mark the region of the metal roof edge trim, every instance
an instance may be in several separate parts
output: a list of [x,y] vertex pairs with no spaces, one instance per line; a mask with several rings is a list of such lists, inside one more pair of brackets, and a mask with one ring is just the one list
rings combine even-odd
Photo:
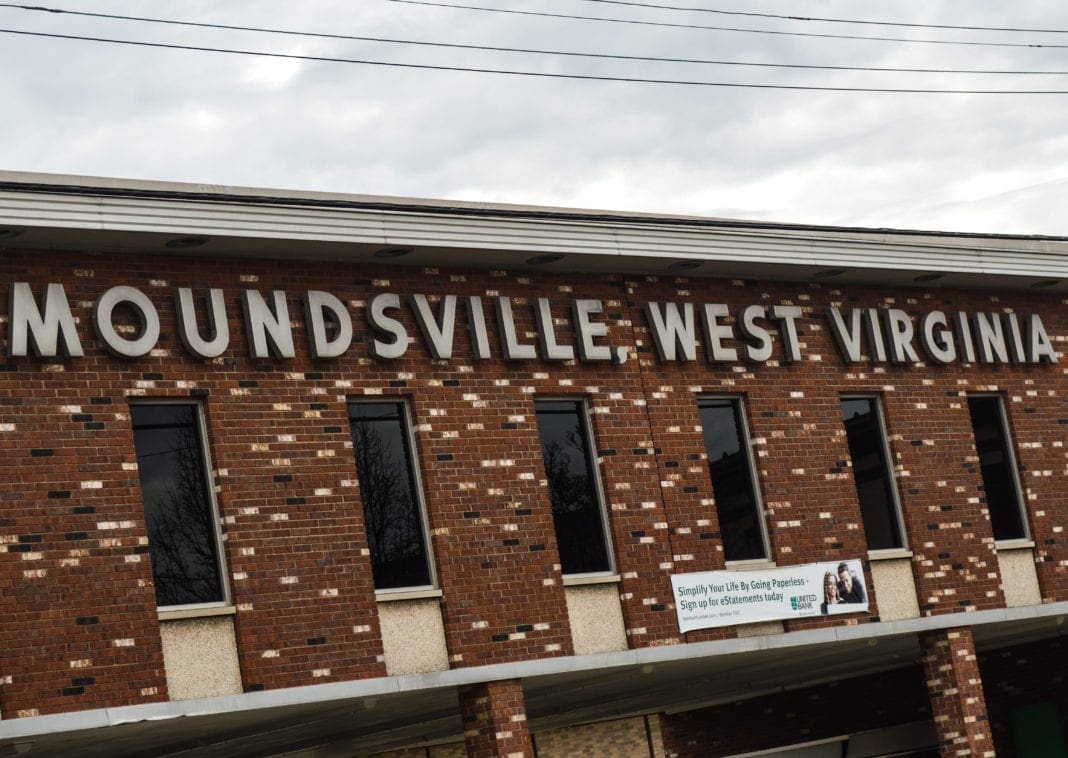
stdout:
[[709,656],[846,641],[855,641],[946,629],[1068,615],[1068,601],[1048,604],[956,613],[887,622],[819,628],[783,634],[728,639],[652,647],[589,655],[561,657],[476,666],[430,673],[356,680],[189,700],[114,707],[0,721],[0,741],[146,721],[253,710],[386,695],[418,690],[458,686],[505,679],[528,678],[580,671],[593,671],[678,661]]
[[428,213],[413,207],[382,209],[339,207],[333,210],[286,202],[282,205],[252,205],[244,202],[216,203],[201,195],[177,204],[172,198],[141,198],[76,194],[34,194],[0,188],[0,224],[69,232],[80,230],[171,235],[196,234],[223,238],[394,245],[492,250],[521,254],[534,251],[596,257],[614,256],[640,260],[674,259],[796,267],[846,267],[857,271],[878,270],[928,271],[1027,278],[1068,278],[1068,239],[986,238],[986,246],[965,237],[898,237],[887,239],[873,231],[856,229],[846,232],[791,231],[778,227],[753,228],[711,220],[717,227],[664,226],[658,218],[629,218],[629,226],[618,225],[619,218],[514,216],[510,219],[474,214]]
[[562,221],[578,221],[627,225],[636,224],[782,232],[844,233],[852,235],[883,235],[949,238],[1068,242],[1068,236],[1007,234],[809,224],[602,210],[574,209],[455,201],[356,196],[348,198],[317,193],[286,192],[276,195],[259,193],[247,188],[230,188],[218,191],[203,189],[202,185],[173,183],[166,188],[124,185],[120,179],[109,185],[71,184],[43,181],[21,181],[2,178],[12,172],[0,172],[0,190],[40,194],[80,195],[94,197],[133,198],[264,205],[367,210],[471,217],[540,219]]

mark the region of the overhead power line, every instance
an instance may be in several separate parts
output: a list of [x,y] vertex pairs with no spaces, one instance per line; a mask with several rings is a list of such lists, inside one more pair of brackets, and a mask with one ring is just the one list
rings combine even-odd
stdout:
[[683,29],[723,31],[781,36],[911,43],[968,46],[1023,48],[1068,48],[1068,44],[1057,44],[1014,42],[965,41],[938,39],[855,35],[808,32],[798,32],[667,22],[581,15],[499,8],[425,0],[385,0],[395,3],[519,15],[531,17],[540,17]]
[[295,54],[155,42],[9,29],[0,28],[0,33],[40,38],[86,41],[140,47],[216,53],[317,62],[353,64],[406,69],[478,73],[564,80],[573,80],[750,89],[865,93],[1005,95],[1068,95],[1068,90],[995,90],[855,87],[744,83],[575,74],[393,62],[377,60]]
[[151,17],[79,11],[39,6],[25,6],[0,2],[0,8],[13,8],[57,14],[207,29],[250,32],[289,36],[441,48],[613,60],[790,69],[899,73],[1010,75],[1066,75],[1068,70],[1027,70],[891,67],[832,65],[737,61],[718,59],[680,58],[599,53],[425,41],[262,27],[189,21]]
[[1068,30],[1035,28],[974,26],[970,25],[928,24],[890,21],[881,21],[778,14],[759,12],[736,11],[689,6],[679,6],[629,0],[582,0],[586,2],[653,9],[693,12],[733,16],[751,17],[809,22],[817,22],[907,28],[937,29],[978,31],[1043,33],[1066,34]]

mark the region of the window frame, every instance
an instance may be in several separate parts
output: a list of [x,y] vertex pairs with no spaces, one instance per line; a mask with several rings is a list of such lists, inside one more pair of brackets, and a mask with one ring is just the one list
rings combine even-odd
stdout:
[[[561,562],[561,568],[564,584],[582,584],[614,578],[618,571],[603,482],[602,461],[597,451],[588,398],[584,396],[564,395],[538,395],[533,398],[534,406],[535,426],[538,432],[538,448],[543,473],[545,467],[540,428],[537,418],[537,404],[543,402],[569,402],[577,405],[588,448],[586,452],[587,463],[590,467],[594,486],[594,493],[598,502],[599,520],[606,553],[607,568],[599,571],[570,573],[565,573]],[[546,471],[543,479],[548,487],[548,475]],[[556,538],[555,518],[554,521],[554,538]]]
[[[746,398],[744,394],[702,394],[696,395],[696,403],[701,430],[701,443],[705,458],[705,466],[709,484],[713,489],[713,497],[720,537],[726,567],[731,568],[775,566],[769,534],[761,480],[753,451],[752,437],[748,417]],[[757,513],[762,545],[764,550],[764,558],[726,560],[726,548],[723,536],[723,527],[714,490],[715,486],[712,477],[707,444],[705,443],[703,418],[701,418],[701,404],[705,401],[728,401],[734,404],[736,419],[738,423],[750,476],[751,488]]]
[[[890,444],[890,438],[884,408],[884,397],[877,393],[866,393],[848,392],[839,394],[839,412],[848,450],[848,432],[845,427],[845,419],[841,417],[841,403],[847,400],[873,400],[877,421],[879,425],[880,439],[886,465],[891,497],[893,501],[894,518],[897,524],[902,544],[898,547],[869,549],[869,554],[874,557],[894,555],[909,551],[909,536],[904,519],[904,512],[896,477],[894,452]],[[850,462],[851,476],[857,496],[857,505],[860,509],[860,499],[856,481],[856,468],[850,451]],[[863,511],[861,511],[861,526],[863,531]],[[868,537],[865,532],[865,543]]]
[[991,526],[991,533],[995,540],[995,547],[1010,548],[1030,543],[1033,539],[1029,523],[1025,492],[1019,470],[1017,450],[1009,421],[1004,394],[999,392],[968,392],[965,396],[965,406],[968,411],[969,425],[977,458],[980,457],[974,426],[971,422],[971,412],[967,405],[972,398],[994,398],[997,402],[998,418],[1007,455],[1012,482],[1015,492],[1018,512],[1023,531],[1023,536],[1000,539],[993,535],[993,519],[990,513],[990,504],[987,499],[986,484],[982,476],[982,467],[981,460],[978,461],[980,478],[983,483],[983,493],[984,503]]
[[[407,445],[410,470],[409,474],[414,492],[415,504],[419,512],[419,521],[430,583],[384,588],[374,588],[377,601],[415,599],[423,597],[441,596],[440,586],[430,533],[427,506],[424,491],[413,413],[411,408],[412,400],[409,396],[377,395],[377,396],[346,397],[346,417],[348,421],[350,442],[352,441],[352,419],[349,407],[356,405],[391,404],[400,406],[404,428],[401,433]],[[361,517],[366,539],[366,518],[362,485],[360,491]],[[359,472],[356,460],[355,443],[352,443],[352,460],[356,475],[356,481],[359,482]],[[368,542],[370,559],[370,546]],[[372,572],[372,585],[374,580]]]
[[[161,619],[216,615],[229,612],[233,607],[233,598],[225,552],[226,542],[222,528],[222,519],[216,494],[206,414],[203,402],[182,398],[167,398],[139,397],[129,399],[130,415],[130,434],[134,436],[132,408],[136,406],[190,406],[194,408],[196,429],[199,436],[200,459],[204,474],[203,485],[206,491],[216,546],[216,560],[222,597],[219,601],[168,605],[157,605],[157,613]],[[142,515],[145,519],[147,539],[147,514],[144,510],[144,496],[140,480],[140,471],[138,466],[138,489],[141,494]],[[136,460],[138,451],[134,442],[134,454]],[[151,542],[149,558],[151,564]]]

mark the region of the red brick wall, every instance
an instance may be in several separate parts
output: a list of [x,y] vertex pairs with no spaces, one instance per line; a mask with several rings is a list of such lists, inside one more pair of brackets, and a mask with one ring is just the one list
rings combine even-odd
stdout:
[[965,627],[921,633],[919,637],[925,681],[929,696],[941,753],[944,758],[961,755],[985,756],[993,754],[993,746],[979,666],[971,630]]
[[[913,550],[917,590],[923,615],[999,607],[1003,601],[977,464],[964,462],[975,455],[964,392],[997,391],[1003,394],[1020,456],[1021,474],[1031,500],[1031,528],[1037,542],[1043,595],[1050,599],[1066,597],[1064,538],[1053,532],[1055,514],[1064,514],[1066,490],[1056,484],[1064,472],[1059,437],[1065,421],[1061,368],[964,365],[905,367],[867,364],[844,365],[832,341],[826,313],[828,307],[900,307],[915,314],[931,310],[999,311],[1008,308],[1041,314],[1051,335],[1065,333],[1064,308],[1057,298],[917,290],[905,299],[874,288],[733,281],[663,280],[632,285],[634,304],[650,301],[726,302],[734,313],[741,305],[787,303],[801,306],[805,315],[798,327],[804,360],[793,366],[704,365],[701,352],[693,364],[662,365],[650,351],[645,352],[647,391],[662,394],[649,405],[659,445],[672,461],[686,461],[703,451],[693,399],[694,393],[739,394],[746,400],[773,556],[780,565],[866,556],[866,547],[842,428],[838,399],[843,392],[876,394],[882,398],[905,518],[908,547]],[[718,532],[714,510],[710,512],[711,486],[702,466],[674,468],[678,480],[664,494],[672,527],[674,552],[694,559],[677,564],[678,571],[720,568],[723,554],[705,549],[700,538]],[[820,619],[789,622],[788,628],[797,629],[842,622]],[[652,343],[642,317],[635,312],[639,340]],[[722,635],[722,630],[687,634],[689,641]],[[782,344],[777,342],[772,360],[783,358]],[[878,615],[877,587],[872,612]]]
[[535,755],[526,717],[522,686],[519,679],[484,683],[462,687],[459,692],[460,711],[465,733],[465,744],[469,758],[518,758]]
[[[1039,551],[1043,597],[1068,600],[1064,535],[1053,530],[1065,513],[1061,432],[1065,418],[1061,367],[843,367],[822,315],[828,305],[885,306],[885,292],[875,288],[805,285],[448,270],[342,264],[26,252],[11,250],[0,260],[0,282],[64,283],[87,355],[65,362],[27,358],[9,361],[0,375],[1,438],[4,551],[0,556],[5,615],[0,648],[0,705],[6,717],[31,709],[44,713],[166,699],[137,476],[127,406],[130,397],[194,397],[204,406],[224,528],[243,680],[247,689],[283,687],[385,674],[346,414],[346,401],[380,393],[410,400],[449,651],[455,667],[571,653],[572,647],[533,409],[534,396],[584,397],[592,414],[628,636],[633,647],[679,642],[668,575],[723,566],[694,394],[743,394],[756,450],[773,556],[781,565],[864,556],[865,547],[838,409],[839,393],[869,391],[882,395],[894,451],[908,476],[899,480],[923,613],[998,607],[1002,601],[987,521],[981,512],[978,468],[961,465],[971,452],[967,411],[958,392],[996,387],[1006,395],[1026,482],[1033,496],[1031,522]],[[492,359],[472,361],[461,308],[453,360],[431,361],[406,308],[399,316],[415,339],[406,357],[390,362],[370,359],[364,303],[383,292],[552,298],[556,318],[565,319],[573,296],[604,300],[609,344],[638,346],[623,366],[503,362],[490,316]],[[661,364],[653,354],[641,306],[646,300],[774,304],[792,302],[807,309],[800,331],[806,359],[794,366],[760,365]],[[104,352],[90,333],[91,304],[108,286],[137,286],[152,299],[161,316],[163,335],[152,356],[124,361]],[[231,348],[215,362],[195,361],[180,347],[174,319],[174,288],[224,288],[231,330]],[[297,352],[295,360],[249,360],[238,298],[244,288],[287,290]],[[298,298],[306,289],[325,289],[349,302],[357,339],[344,358],[311,361]],[[1042,314],[1051,335],[1068,334],[1068,312],[1056,297],[916,290],[906,310],[1015,308]],[[532,309],[514,300],[521,339],[534,342]],[[688,635],[691,640],[735,634],[726,629]],[[792,628],[865,619],[792,623]]]

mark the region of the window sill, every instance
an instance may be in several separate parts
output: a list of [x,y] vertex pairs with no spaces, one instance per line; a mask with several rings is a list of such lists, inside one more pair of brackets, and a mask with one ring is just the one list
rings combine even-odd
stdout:
[[377,591],[375,597],[377,602],[391,602],[411,600],[440,598],[443,597],[443,591],[438,588],[422,588],[418,589],[413,589],[385,590]]
[[775,562],[767,559],[755,559],[751,560],[727,561],[725,565],[726,570],[736,571],[759,570],[772,569],[777,567]]
[[600,584],[618,583],[622,580],[619,574],[578,574],[576,575],[566,575],[562,578],[564,587]]
[[236,607],[232,605],[224,605],[222,606],[196,607],[178,607],[171,609],[158,609],[158,619],[161,621],[168,621],[195,618],[220,616],[236,614]]
[[880,561],[904,559],[911,559],[913,556],[913,552],[906,548],[896,548],[892,549],[874,550],[868,552],[868,561]]
[[999,552],[1014,550],[1033,549],[1035,546],[1035,542],[1027,538],[1021,538],[1023,539],[1001,540],[995,542],[996,551]]

